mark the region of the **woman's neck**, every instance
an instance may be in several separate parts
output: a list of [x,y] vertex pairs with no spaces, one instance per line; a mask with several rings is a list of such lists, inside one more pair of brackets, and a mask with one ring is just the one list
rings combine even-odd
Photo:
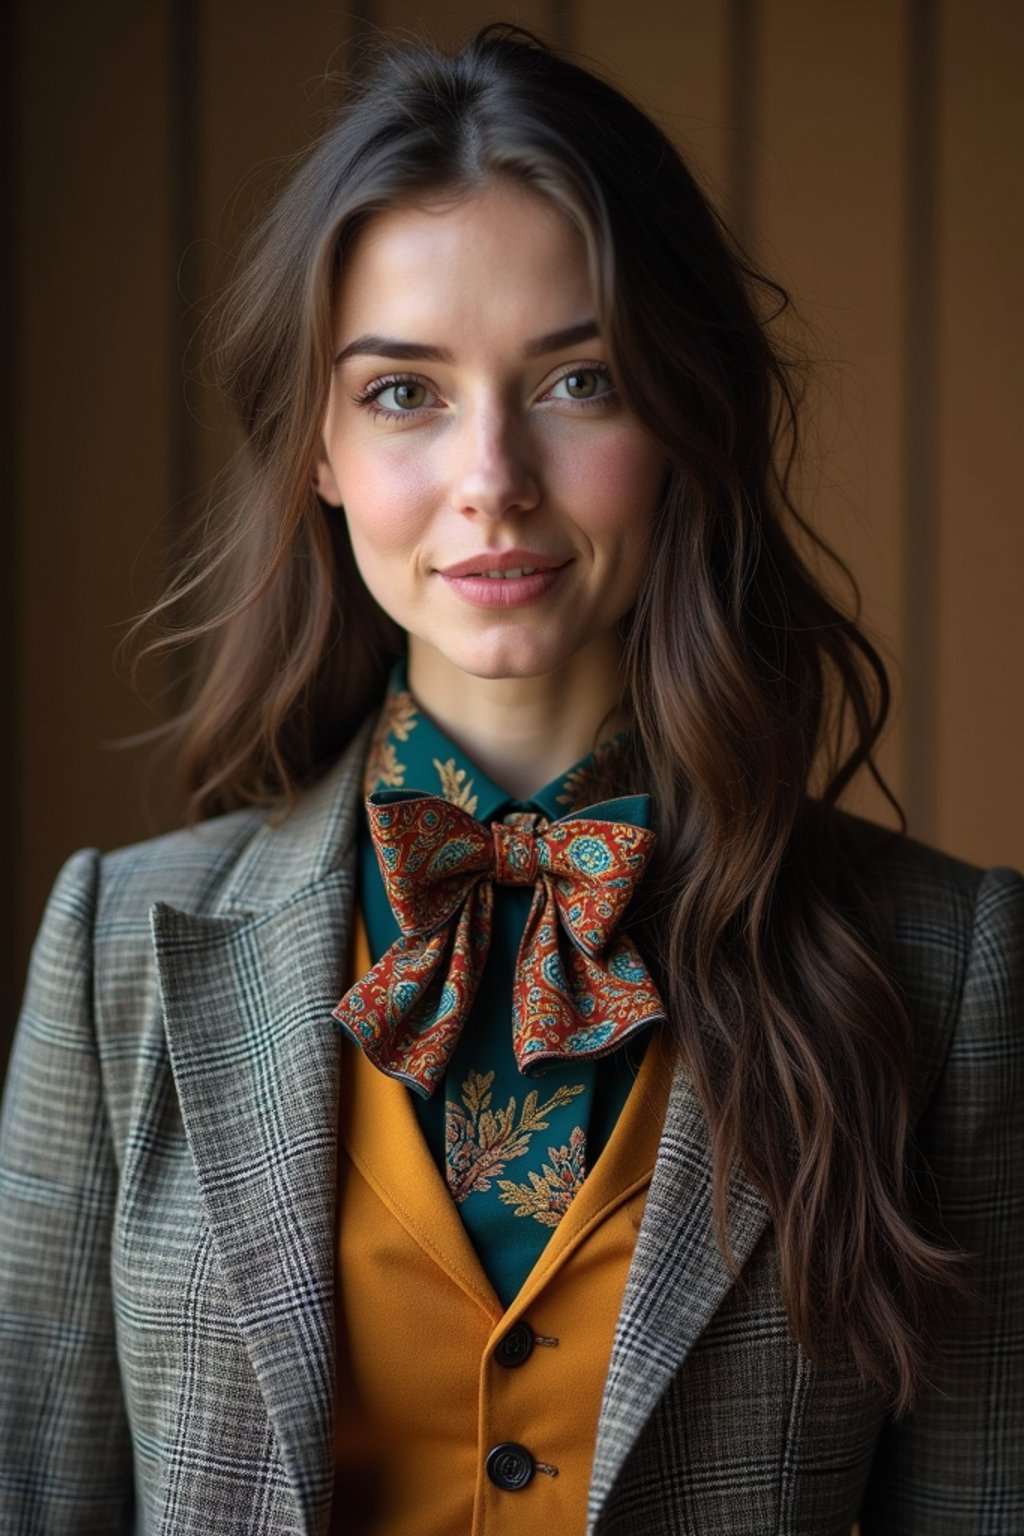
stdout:
[[438,649],[409,637],[408,686],[418,702],[444,732],[499,786],[518,800],[525,800],[628,722],[621,704],[621,643],[616,637],[578,653],[556,672],[534,677],[482,678],[454,666]]

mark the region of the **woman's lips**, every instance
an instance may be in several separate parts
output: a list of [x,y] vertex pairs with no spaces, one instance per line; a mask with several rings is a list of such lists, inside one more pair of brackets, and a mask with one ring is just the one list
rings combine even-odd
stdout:
[[492,578],[480,575],[451,576],[439,571],[452,590],[476,606],[494,608],[517,606],[534,601],[544,596],[556,586],[571,563],[571,560],[560,566],[519,577]]

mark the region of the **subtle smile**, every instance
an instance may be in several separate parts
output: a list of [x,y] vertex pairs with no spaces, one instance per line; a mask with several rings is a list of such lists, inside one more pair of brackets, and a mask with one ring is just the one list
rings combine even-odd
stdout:
[[439,572],[453,591],[474,606],[489,608],[512,607],[534,602],[544,597],[558,585],[571,561],[544,569],[518,567],[452,574],[450,570]]

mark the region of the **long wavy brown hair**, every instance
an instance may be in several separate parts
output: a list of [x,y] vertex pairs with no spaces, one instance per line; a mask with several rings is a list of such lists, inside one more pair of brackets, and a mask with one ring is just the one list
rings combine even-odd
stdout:
[[[650,792],[659,853],[648,879],[644,943],[665,995],[675,1040],[707,1115],[713,1149],[716,1239],[735,1273],[726,1224],[730,1170],[739,1163],[765,1194],[773,1219],[791,1332],[814,1360],[848,1349],[862,1377],[884,1387],[896,1417],[908,1411],[926,1378],[929,1337],[950,1295],[968,1294],[960,1255],[929,1237],[910,1206],[912,1030],[839,832],[838,796],[862,768],[887,791],[872,757],[890,707],[886,666],[857,622],[858,596],[850,574],[796,510],[789,488],[797,446],[798,388],[775,333],[788,296],[747,260],[661,129],[616,89],[519,29],[498,23],[480,30],[455,57],[418,42],[385,52],[357,82],[249,240],[218,312],[211,356],[244,434],[248,474],[233,508],[218,507],[193,562],[144,622],[160,631],[143,653],[185,643],[198,648],[193,694],[169,730],[182,770],[188,821],[258,802],[283,815],[344,747],[377,701],[406,636],[369,595],[354,562],[343,513],[319,500],[313,482],[332,369],[332,310],[353,238],[376,211],[513,177],[563,209],[585,238],[599,319],[623,398],[661,444],[671,465],[654,535],[656,555],[625,621],[624,703],[633,721],[632,782]],[[826,559],[849,586],[846,610],[811,567]]]

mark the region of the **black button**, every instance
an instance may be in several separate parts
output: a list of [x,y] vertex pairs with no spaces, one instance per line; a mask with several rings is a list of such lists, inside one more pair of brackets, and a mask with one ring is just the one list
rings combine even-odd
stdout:
[[497,1363],[506,1368],[514,1368],[523,1364],[530,1356],[534,1347],[535,1335],[529,1324],[524,1321],[519,1321],[504,1335],[495,1347],[494,1358]]
[[516,1442],[503,1442],[493,1447],[489,1452],[485,1463],[487,1475],[496,1486],[507,1491],[518,1491],[527,1486],[534,1474],[535,1467],[534,1458],[526,1448]]

